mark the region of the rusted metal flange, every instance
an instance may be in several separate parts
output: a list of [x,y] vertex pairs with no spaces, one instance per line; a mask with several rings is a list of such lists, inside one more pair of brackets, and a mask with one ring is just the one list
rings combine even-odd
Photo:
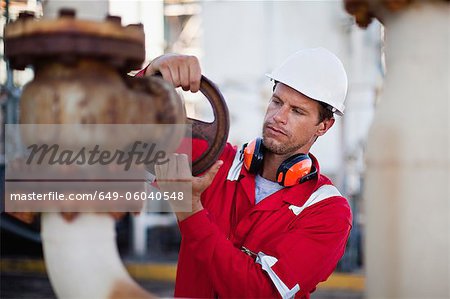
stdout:
[[127,71],[139,68],[145,59],[145,36],[142,24],[133,24],[126,26],[121,26],[121,17],[107,16],[104,22],[99,22],[87,20],[77,20],[75,11],[70,9],[62,9],[58,19],[35,19],[33,13],[21,13],[17,20],[5,26],[5,55],[9,60],[12,67],[16,69],[23,69],[29,65],[38,66],[43,62],[50,60],[54,62],[73,63],[79,58],[94,58],[105,62],[122,71]]
[[[354,16],[356,22],[360,27],[365,28],[371,23],[374,18],[378,19],[379,21],[383,23],[383,16],[387,13],[395,13],[405,9],[410,6],[416,4],[420,4],[428,1],[414,0],[343,0],[345,9],[347,10],[347,12]],[[440,0],[445,2],[450,3],[450,0]]]

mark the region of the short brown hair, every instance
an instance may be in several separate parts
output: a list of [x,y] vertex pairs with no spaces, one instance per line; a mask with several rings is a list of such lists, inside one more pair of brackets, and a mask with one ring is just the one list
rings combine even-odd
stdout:
[[320,105],[319,108],[319,123],[327,119],[329,119],[333,118],[334,114],[331,106],[323,102],[319,101],[318,101]]

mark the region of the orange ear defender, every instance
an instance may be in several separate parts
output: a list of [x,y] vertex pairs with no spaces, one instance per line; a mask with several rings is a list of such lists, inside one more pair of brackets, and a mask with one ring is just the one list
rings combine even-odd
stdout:
[[310,157],[306,154],[296,154],[282,162],[277,171],[277,181],[280,185],[285,186],[292,186],[301,183],[305,182],[313,178],[317,175],[317,169],[312,165],[312,161]]
[[[293,186],[297,184],[305,182],[317,176],[317,169],[312,164],[311,158],[306,154],[296,154],[283,161],[279,167],[276,174],[277,182],[281,185],[287,187]],[[245,145],[243,162],[246,169],[251,173],[258,173],[262,167],[264,154],[265,149],[262,142],[262,138],[257,138]]]
[[261,169],[263,161],[264,153],[264,147],[262,143],[262,138],[258,138],[254,140],[253,140],[247,144],[244,145],[244,165],[247,170],[251,173],[256,173]]

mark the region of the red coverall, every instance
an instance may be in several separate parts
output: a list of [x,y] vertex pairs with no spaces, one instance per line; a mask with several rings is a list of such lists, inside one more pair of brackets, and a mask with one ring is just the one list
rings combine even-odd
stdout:
[[[201,198],[204,209],[179,223],[182,239],[179,257],[175,290],[175,297],[203,297],[253,298],[257,297],[276,298],[281,296],[274,282],[260,264],[255,262],[255,257],[241,251],[243,246],[255,254],[261,252],[278,260],[271,268],[290,291],[298,284],[299,289],[294,298],[308,298],[319,282],[324,281],[330,276],[344,252],[346,243],[351,229],[352,217],[350,208],[346,199],[341,196],[333,196],[306,208],[298,216],[288,207],[292,205],[301,207],[314,191],[323,185],[331,185],[331,181],[321,174],[317,160],[311,156],[319,174],[317,178],[295,186],[282,189],[255,205],[255,176],[242,167],[238,179],[233,181],[226,178],[237,153],[237,149],[227,144],[220,158],[224,162],[211,185],[204,192]],[[193,157],[198,149],[194,141]]]
[[[227,144],[220,158],[224,163],[220,169],[210,187],[205,190],[201,198],[204,209],[179,223],[182,239],[179,257],[175,290],[175,297],[199,298],[227,297],[232,298],[253,298],[257,297],[272,298],[280,297],[280,293],[273,280],[263,268],[261,264],[255,262],[255,257],[242,252],[243,246],[255,254],[262,253],[278,260],[270,267],[283,284],[298,298],[308,298],[319,282],[324,281],[330,276],[344,252],[346,243],[351,229],[352,217],[350,208],[346,199],[341,196],[333,196],[307,207],[297,215],[290,209],[291,205],[301,207],[320,186],[333,184],[328,178],[320,174],[319,164],[312,154],[313,164],[318,170],[317,178],[298,185],[280,190],[255,205],[255,176],[242,167],[237,180],[228,180],[227,176],[237,153],[237,149]],[[192,157],[199,156],[205,147],[200,140],[193,140]],[[135,75],[140,77],[144,75],[145,69]]]

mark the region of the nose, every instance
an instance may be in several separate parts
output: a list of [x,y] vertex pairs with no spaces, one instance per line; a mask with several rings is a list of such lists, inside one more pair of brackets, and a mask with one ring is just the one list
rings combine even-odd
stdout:
[[276,112],[273,117],[274,120],[278,123],[286,124],[287,123],[288,113],[289,112],[288,109],[285,108],[285,106],[281,106]]

